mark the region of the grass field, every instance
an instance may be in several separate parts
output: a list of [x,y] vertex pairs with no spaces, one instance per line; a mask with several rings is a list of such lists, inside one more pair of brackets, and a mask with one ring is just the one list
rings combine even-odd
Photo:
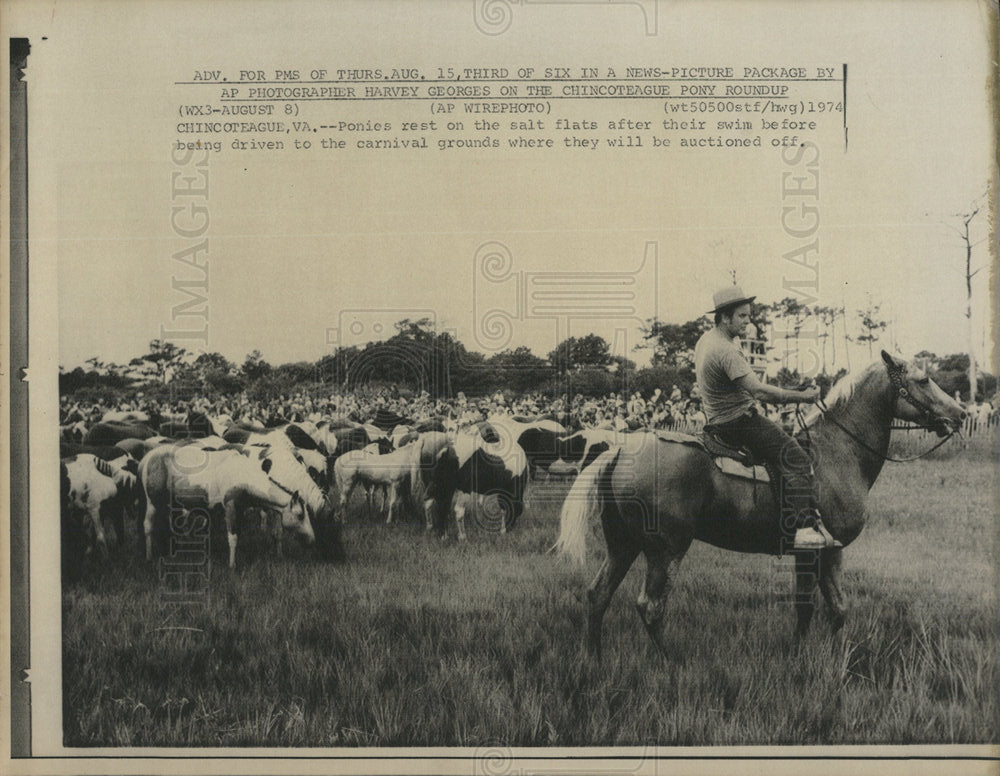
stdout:
[[214,556],[208,598],[201,606],[169,604],[153,567],[128,556],[89,570],[83,581],[64,588],[64,732],[68,746],[487,746],[987,743],[1000,738],[998,647],[998,472],[990,442],[977,440],[968,450],[944,449],[928,460],[886,467],[872,494],[869,525],[845,554],[844,587],[850,609],[841,637],[834,640],[821,616],[798,654],[793,649],[790,560],[733,554],[696,543],[684,561],[668,607],[670,658],[657,654],[633,610],[645,564],[637,562],[613,601],[605,621],[603,663],[591,662],[582,649],[585,591],[604,553],[595,532],[586,571],[545,553],[554,540],[565,483],[533,485],[528,510],[508,537],[472,527],[466,544],[432,538],[415,522],[386,527],[353,516],[345,536],[349,557],[345,564],[328,565],[291,543],[280,560],[266,537],[241,539],[239,570],[225,569],[223,546]]

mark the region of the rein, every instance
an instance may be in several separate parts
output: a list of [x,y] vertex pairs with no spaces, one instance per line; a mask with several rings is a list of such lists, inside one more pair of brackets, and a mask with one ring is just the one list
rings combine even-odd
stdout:
[[[844,432],[864,449],[888,462],[905,463],[921,459],[940,447],[950,440],[956,432],[954,430],[932,447],[920,454],[909,458],[895,458],[879,452],[871,447],[829,413],[828,408],[823,400],[819,399],[815,404],[823,416]],[[900,396],[919,409],[921,408],[911,395],[904,395],[905,387],[901,385]],[[927,425],[922,428],[929,428]],[[808,431],[806,433],[808,439]]]

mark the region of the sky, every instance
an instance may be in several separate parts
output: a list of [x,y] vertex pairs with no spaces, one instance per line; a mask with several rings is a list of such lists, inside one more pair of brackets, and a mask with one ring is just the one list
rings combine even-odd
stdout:
[[[991,51],[984,6],[971,2],[785,4],[546,4],[513,6],[510,28],[500,36],[480,33],[468,3],[297,4],[295,12],[262,1],[245,7],[221,2],[197,21],[155,2],[82,16],[62,10],[24,17],[33,46],[28,72],[36,194],[45,201],[32,223],[41,251],[53,260],[59,364],[70,369],[91,357],[126,363],[166,329],[202,324],[197,318],[178,322],[176,307],[187,299],[177,286],[200,275],[170,257],[193,243],[171,228],[173,173],[188,174],[171,156],[180,105],[212,92],[178,84],[200,69],[355,67],[521,66],[614,67],[663,65],[848,66],[848,148],[839,117],[807,136],[815,146],[817,303],[856,311],[874,301],[894,323],[882,340],[906,355],[927,349],[944,355],[967,348],[960,214],[984,198],[995,155],[986,70]],[[357,344],[386,335],[398,319],[429,316],[475,351],[525,345],[542,356],[567,334],[599,333],[624,355],[644,363],[638,326],[649,317],[681,323],[709,310],[712,292],[736,276],[746,291],[771,302],[806,271],[781,257],[804,244],[782,227],[782,175],[803,173],[777,150],[653,149],[639,151],[537,150],[234,152],[228,148],[209,156],[207,197],[208,341],[174,340],[192,350],[218,351],[237,362],[256,348],[272,363],[317,359],[338,344]],[[634,295],[619,318],[601,317],[601,303],[590,300],[587,315],[550,314],[534,296],[518,297],[517,286],[541,291],[545,272],[558,289],[626,280]],[[974,341],[981,355],[992,350],[989,285],[996,284],[986,211],[974,221]],[[304,120],[431,120],[426,104],[301,104]],[[659,103],[555,102],[551,119],[662,119]],[[507,280],[491,279],[482,262],[489,253],[501,258]],[[102,35],[111,49],[94,53],[89,33]]]

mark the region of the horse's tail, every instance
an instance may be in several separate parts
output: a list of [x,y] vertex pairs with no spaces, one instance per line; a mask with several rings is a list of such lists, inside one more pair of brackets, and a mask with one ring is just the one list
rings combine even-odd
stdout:
[[621,448],[614,448],[603,453],[579,475],[567,495],[560,514],[560,533],[553,549],[560,553],[567,555],[577,564],[582,565],[585,559],[587,530],[591,519],[602,512],[606,488],[601,486],[616,464]]

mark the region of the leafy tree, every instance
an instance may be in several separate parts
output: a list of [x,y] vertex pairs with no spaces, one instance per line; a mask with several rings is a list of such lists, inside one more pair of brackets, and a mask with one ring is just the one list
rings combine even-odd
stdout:
[[129,366],[138,367],[141,374],[149,376],[163,383],[168,383],[183,364],[188,353],[186,349],[178,346],[168,340],[154,339],[149,342],[149,353],[133,359],[129,362]]
[[193,366],[201,372],[209,369],[213,369],[228,373],[235,371],[235,366],[221,354],[216,352],[201,353],[194,361]]
[[525,345],[496,353],[485,360],[484,368],[491,373],[492,381],[499,386],[506,386],[517,391],[527,391],[542,385],[550,375],[551,371],[546,361],[533,353]]
[[633,373],[636,371],[636,362],[623,356],[615,355],[611,357],[611,365],[616,374]]
[[775,312],[775,306],[767,303],[753,303],[751,311],[751,321],[757,329],[757,339],[765,343],[769,341],[769,330],[772,324],[772,317]]
[[790,370],[786,367],[782,367],[778,371],[775,377],[775,384],[782,387],[795,386],[799,385],[802,382],[798,370]]
[[583,337],[570,337],[559,343],[555,349],[548,354],[548,361],[555,367],[560,375],[584,367],[597,367],[604,368],[612,364],[612,357],[610,353],[610,345],[600,336],[593,334],[589,334]]
[[653,347],[653,354],[651,360],[653,365],[671,366],[680,368],[694,366],[693,352],[698,340],[703,333],[712,327],[712,322],[704,317],[680,324],[662,322],[657,319],[650,319],[640,330],[646,343],[637,346],[641,348]]
[[254,381],[271,374],[272,368],[270,364],[264,360],[260,351],[255,348],[246,358],[241,368],[241,373],[250,381]]

